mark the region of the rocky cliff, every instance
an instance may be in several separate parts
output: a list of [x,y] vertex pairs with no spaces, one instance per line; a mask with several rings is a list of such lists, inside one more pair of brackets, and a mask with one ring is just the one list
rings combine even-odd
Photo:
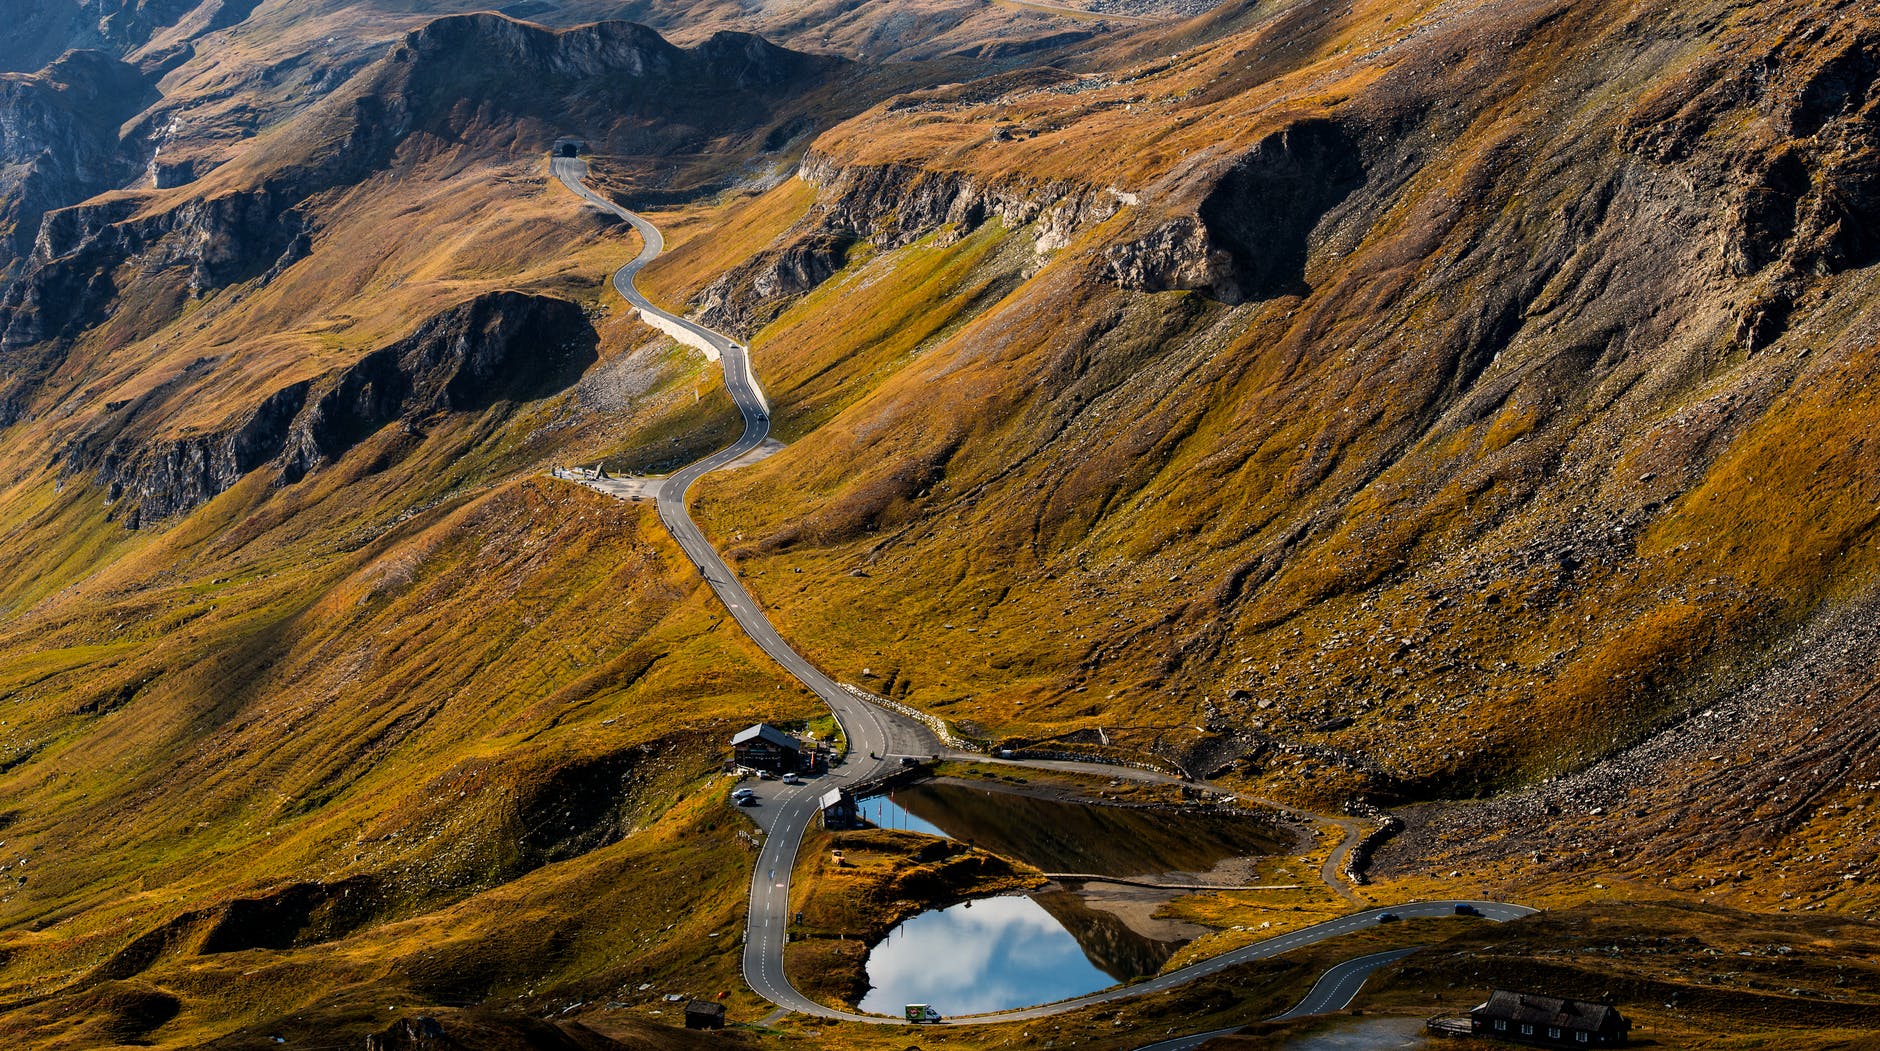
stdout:
[[125,184],[135,177],[141,163],[135,146],[121,142],[118,128],[156,97],[153,88],[139,71],[95,51],[72,51],[35,75],[0,74],[0,288],[32,246],[43,214]]
[[197,9],[226,10],[224,22],[253,8],[255,0],[34,0],[10,6],[8,31],[0,39],[0,71],[33,71],[50,64],[70,49],[97,49],[120,57],[148,42],[154,33],[179,22]]
[[898,164],[846,166],[812,150],[799,167],[795,176],[818,188],[819,198],[809,213],[786,236],[712,282],[696,297],[699,313],[711,323],[748,336],[773,319],[792,302],[841,270],[853,245],[863,241],[878,249],[897,249],[937,233],[942,244],[953,242],[992,221],[1009,230],[1024,230],[1040,260],[1068,244],[1074,235],[1116,215],[1133,197],[1112,187],[1098,187],[1073,179],[1034,180],[989,178],[968,172]]
[[501,401],[520,401],[545,395],[571,384],[594,359],[596,335],[578,305],[559,298],[498,291],[458,304],[425,321],[409,337],[370,353],[328,377],[284,386],[222,429],[185,438],[151,440],[137,436],[146,424],[135,404],[119,410],[102,428],[68,446],[63,458],[68,471],[93,473],[113,501],[123,501],[121,518],[131,527],[192,508],[222,492],[251,471],[270,466],[281,483],[292,484],[385,426],[404,421],[410,428],[437,412],[475,412]]
[[678,48],[644,25],[610,20],[558,32],[489,13],[441,18],[407,35],[378,74],[374,95],[403,98],[414,110],[414,125],[438,132],[516,137],[516,146],[544,148],[559,135],[580,134],[602,153],[666,155],[703,149],[709,142],[736,151],[722,140],[754,135],[760,142],[791,108],[789,101],[846,66],[841,60],[785,50],[749,34],[721,32],[690,48]]

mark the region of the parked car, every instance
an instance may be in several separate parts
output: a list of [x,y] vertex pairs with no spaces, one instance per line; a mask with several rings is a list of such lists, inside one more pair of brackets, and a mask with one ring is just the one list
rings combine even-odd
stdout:
[[760,770],[758,772],[758,776],[760,780],[777,780],[777,775],[768,770]]

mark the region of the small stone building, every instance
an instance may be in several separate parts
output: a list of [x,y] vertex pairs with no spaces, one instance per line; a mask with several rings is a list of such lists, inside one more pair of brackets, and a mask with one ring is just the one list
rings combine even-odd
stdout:
[[829,790],[818,798],[824,827],[833,830],[845,830],[855,828],[860,824],[860,813],[858,804],[851,793],[839,788]]
[[803,768],[804,750],[802,744],[795,738],[767,724],[760,723],[738,733],[731,738],[735,762],[740,766],[779,773],[795,772]]
[[724,1028],[726,1011],[723,1004],[717,1002],[693,999],[688,1002],[685,1009],[685,1028],[690,1029],[720,1029]]
[[1496,989],[1487,1001],[1470,1011],[1470,1029],[1476,1035],[1552,1047],[1609,1047],[1625,1045],[1629,1036],[1630,1022],[1612,1006],[1536,994]]

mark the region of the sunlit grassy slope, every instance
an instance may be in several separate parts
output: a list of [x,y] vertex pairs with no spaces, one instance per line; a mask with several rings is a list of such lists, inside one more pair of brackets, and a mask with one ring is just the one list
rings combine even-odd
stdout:
[[[817,140],[822,197],[796,230],[855,213],[842,172],[898,171],[908,198],[964,183],[1049,203],[1076,186],[1114,187],[1140,202],[1085,222],[1068,244],[1033,251],[1043,225],[947,224],[909,245],[882,211],[845,268],[752,338],[783,434],[813,436],[754,468],[705,482],[700,508],[790,634],[833,670],[999,738],[1110,740],[1241,775],[1300,798],[1455,799],[1541,786],[1520,815],[1592,810],[1599,837],[1723,852],[1731,869],[1783,853],[1799,858],[1782,893],[1871,908],[1852,873],[1875,861],[1855,816],[1872,810],[1867,624],[1876,581],[1866,404],[1874,257],[1843,202],[1868,192],[1836,172],[1872,149],[1873,93],[1836,73],[1868,51],[1854,25],[1802,48],[1773,27],[1811,25],[1810,3],[1770,10],[1539,4],[1222,9],[1219,38],[1171,36],[1188,50],[1069,86],[949,87],[872,111]],[[1347,194],[1295,232],[1302,268],[1293,282],[1242,296],[1119,288],[1118,259],[1153,256],[1162,224],[1201,214],[1227,243],[1271,198],[1235,197],[1237,157],[1291,155],[1299,180],[1343,178],[1304,145],[1335,127],[1361,173]],[[1814,173],[1787,227],[1758,215],[1772,184],[1744,174],[1794,163]],[[1724,70],[1767,53],[1790,69],[1761,113]],[[1705,825],[1678,786],[1718,761],[1727,824]],[[1547,777],[1590,768],[1669,726],[1680,730],[1613,773],[1546,788]],[[1758,768],[1822,780],[1786,810]],[[1841,832],[1829,853],[1798,849],[1819,806]],[[678,270],[653,278],[670,295],[701,292],[703,276]],[[1729,701],[1727,723],[1699,714]]]
[[[0,526],[15,562],[0,591],[0,865],[0,1032],[11,1046],[93,1047],[132,1040],[175,1046],[279,1032],[357,1042],[400,1017],[385,1009],[624,996],[646,981],[708,993],[736,986],[735,939],[748,863],[732,813],[712,784],[724,736],[753,716],[787,720],[813,711],[726,622],[650,510],[541,477],[548,465],[609,457],[663,462],[695,455],[736,417],[700,359],[643,329],[602,292],[605,275],[639,248],[549,183],[541,159],[499,160],[446,151],[331,203],[311,257],[274,279],[171,300],[161,272],[125,289],[142,307],[89,333],[68,351],[65,373],[86,385],[74,411],[7,429]],[[101,485],[53,453],[134,404],[136,439],[160,443],[224,429],[272,391],[346,367],[440,309],[510,287],[582,302],[598,333],[598,358],[570,389],[536,400],[389,424],[292,485],[265,467],[194,511],[128,528]],[[516,1021],[482,1020],[494,1044]]]
[[[671,974],[729,984],[736,965],[703,935],[735,925],[745,862],[719,794],[706,790],[724,736],[755,711],[780,719],[807,711],[724,622],[649,511],[561,483],[496,477],[473,449],[511,447],[527,433],[528,415],[445,422],[423,439],[386,435],[298,486],[274,492],[257,476],[170,528],[122,537],[90,500],[66,512],[119,552],[116,562],[11,618],[0,651],[8,886],[0,900],[2,1001],[54,999],[6,1023],[37,1041],[64,1024],[73,997],[123,981],[175,991],[184,1004],[166,1042],[347,1001],[451,1003]],[[613,903],[571,914],[558,909],[571,893]],[[663,865],[687,879],[650,878]],[[232,982],[238,998],[206,991]]]
[[[1381,901],[1474,889],[1572,910],[1614,888],[1675,901],[1646,917],[1660,937],[1712,938],[1721,951],[1812,938],[1809,976],[1872,949],[1865,923],[1760,922],[1723,906],[1871,911],[1875,837],[1872,410],[1872,17],[1843,4],[1612,3],[1240,4],[1029,74],[930,89],[871,110],[806,147],[821,183],[768,180],[806,124],[765,128],[765,163],[709,152],[600,158],[612,186],[749,173],[750,190],[659,211],[674,251],[647,276],[653,296],[675,306],[806,231],[843,235],[842,268],[751,336],[785,452],[702,485],[700,513],[790,639],[839,677],[923,706],[982,736],[1150,753],[1237,786],[1333,807],[1357,796],[1422,806],[1370,892]],[[816,714],[729,625],[642,504],[614,502],[542,475],[554,462],[665,470],[730,437],[739,423],[711,372],[628,318],[604,281],[638,246],[550,184],[535,148],[549,124],[471,105],[402,142],[385,167],[313,193],[304,259],[205,285],[187,267],[225,228],[111,270],[111,308],[49,350],[38,396],[0,438],[0,849],[0,1041],[27,1046],[262,1046],[272,1036],[362,1038],[408,1013],[438,1011],[465,1027],[563,1016],[677,1046],[664,994],[727,995],[738,1018],[769,1013],[737,981],[735,934],[749,875],[744,823],[711,784],[725,734],[747,720]],[[594,331],[595,359],[557,391],[388,421],[294,482],[269,463],[201,506],[135,523],[99,476],[106,459],[225,433],[279,389],[331,378],[466,299],[507,289],[574,302]],[[1328,946],[1184,992],[1055,1020],[1052,1041],[1136,1047],[1140,1033],[1282,1008],[1349,946]],[[1591,982],[1605,936],[1645,949],[1630,919],[1583,910],[1529,941],[1523,927],[1464,937],[1454,954],[1519,959],[1539,981]],[[266,109],[253,137],[197,147],[232,160],[192,189],[125,195],[139,219],[301,168],[316,132]],[[1712,974],[1730,993],[1644,1015],[1673,1043],[1747,1009],[1768,1039],[1804,1047],[1807,995]],[[1316,899],[1255,908],[1228,896],[1182,907],[1225,929],[1317,914]],[[899,1047],[903,1036],[795,1023],[748,1040]],[[1657,1004],[1710,981],[1629,963],[1624,988]],[[1869,968],[1848,966],[1836,1027],[1872,1003]],[[960,1048],[1038,1041],[1021,1027],[948,1036]],[[222,66],[179,66],[173,89],[209,91]],[[1474,984],[1486,973],[1453,958],[1419,973]],[[943,193],[987,198],[920,227]],[[867,202],[843,198],[871,167],[890,188]],[[1083,200],[1077,220],[1004,204]],[[1301,218],[1262,211],[1295,196],[1325,205]],[[1565,939],[1588,963],[1531,964]]]

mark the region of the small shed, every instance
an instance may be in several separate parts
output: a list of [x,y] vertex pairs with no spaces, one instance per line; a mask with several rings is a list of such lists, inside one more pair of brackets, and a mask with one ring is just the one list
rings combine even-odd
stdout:
[[1550,1047],[1608,1047],[1625,1045],[1629,1036],[1630,1022],[1613,1006],[1544,995],[1497,989],[1492,992],[1489,1000],[1470,1011],[1470,1026],[1473,1034]]
[[688,1002],[685,1009],[685,1028],[690,1029],[710,1030],[723,1029],[725,1022],[726,1007],[718,1002],[694,999]]
[[802,768],[804,749],[797,739],[767,724],[760,723],[741,731],[731,738],[735,760],[740,766],[779,773],[794,772]]
[[845,830],[857,827],[860,822],[859,806],[851,793],[840,788],[833,788],[818,797],[824,827],[833,830]]

